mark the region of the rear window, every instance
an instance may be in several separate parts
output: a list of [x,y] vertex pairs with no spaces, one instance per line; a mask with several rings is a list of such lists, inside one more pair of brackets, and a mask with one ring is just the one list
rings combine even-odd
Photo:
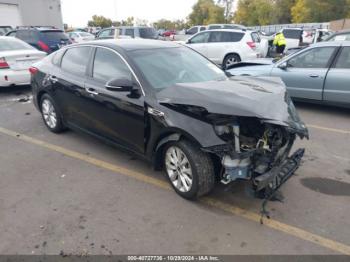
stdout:
[[283,30],[283,35],[286,37],[284,38],[297,39],[299,40],[302,35],[302,30],[294,30],[290,29],[286,30],[287,29]]
[[30,30],[18,30],[16,34],[16,37],[28,43],[34,43],[38,41],[38,36],[36,31]]
[[22,42],[22,41],[11,38],[7,39],[1,39],[0,42],[0,51],[4,51],[19,50],[28,50],[35,49],[26,43]]
[[41,31],[40,33],[43,39],[54,41],[68,40],[68,38],[66,34],[64,32],[60,31]]
[[156,36],[157,34],[155,29],[153,28],[140,28],[139,30],[140,36],[141,38],[152,39],[156,38]]

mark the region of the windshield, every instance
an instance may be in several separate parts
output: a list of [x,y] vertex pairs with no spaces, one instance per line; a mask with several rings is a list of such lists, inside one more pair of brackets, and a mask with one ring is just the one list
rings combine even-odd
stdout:
[[137,50],[131,52],[131,56],[135,63],[142,72],[146,79],[155,90],[160,91],[161,89],[173,86],[179,83],[188,83],[221,80],[226,80],[227,78],[225,74],[222,70],[202,56],[187,47],[177,47],[173,48],[169,48],[145,50]]
[[9,39],[0,39],[0,51],[4,51],[19,50],[30,50],[35,49],[26,43],[9,37]]

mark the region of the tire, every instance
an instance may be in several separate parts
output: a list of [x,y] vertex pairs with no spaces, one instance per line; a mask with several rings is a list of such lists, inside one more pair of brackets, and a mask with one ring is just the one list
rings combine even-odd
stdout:
[[53,100],[48,94],[45,94],[41,97],[40,102],[40,109],[44,123],[49,130],[54,133],[60,133],[65,130],[65,128],[62,121],[61,115],[58,110],[58,108]]
[[[199,147],[188,141],[185,140],[181,140],[176,142],[171,142],[167,144],[164,150],[163,160],[165,172],[170,183],[176,192],[178,194],[185,199],[192,200],[209,193],[213,188],[215,184],[215,176],[213,163],[209,155],[201,151]],[[171,157],[177,156],[181,157],[181,153],[185,155],[188,163],[181,166],[174,163],[176,159]],[[185,158],[182,158],[180,162],[185,162]],[[192,183],[189,183],[188,178],[192,179]],[[187,170],[190,169],[190,174]]]
[[223,62],[223,66],[222,66],[225,71],[229,66],[242,61],[241,60],[241,59],[239,55],[235,54],[230,54],[226,56]]

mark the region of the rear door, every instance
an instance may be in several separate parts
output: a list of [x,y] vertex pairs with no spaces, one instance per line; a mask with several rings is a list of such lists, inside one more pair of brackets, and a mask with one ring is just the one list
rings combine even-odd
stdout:
[[70,124],[85,129],[89,120],[89,116],[84,108],[85,100],[89,99],[85,94],[85,86],[87,67],[91,54],[92,47],[79,47],[71,47],[65,52],[60,62],[60,66],[48,77],[52,84],[54,92],[52,94],[55,100],[59,105],[65,120]]
[[199,33],[188,40],[187,45],[191,48],[205,56],[208,57],[207,49],[207,45],[209,40],[210,34],[210,33],[205,31],[200,33]]
[[333,67],[329,71],[326,80],[324,89],[324,93],[323,97],[324,101],[325,101],[350,104],[350,45],[342,48],[341,52],[340,52],[336,62]]
[[316,100],[322,100],[324,82],[330,65],[334,57],[337,47],[318,47],[306,50],[290,58],[287,62],[288,67],[283,69],[278,67],[278,65],[272,69],[271,75],[281,77],[286,85],[289,92],[292,97]]

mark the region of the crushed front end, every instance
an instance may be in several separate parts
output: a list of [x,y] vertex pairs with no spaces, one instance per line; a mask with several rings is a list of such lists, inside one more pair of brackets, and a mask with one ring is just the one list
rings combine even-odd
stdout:
[[303,138],[308,136],[307,129],[303,124],[297,129],[289,125],[280,125],[256,118],[242,117],[233,117],[217,121],[219,118],[215,116],[214,130],[219,137],[226,142],[226,144],[203,149],[208,152],[213,153],[220,157],[222,169],[221,174],[221,183],[228,184],[237,180],[250,180],[255,191],[266,198],[271,196],[283,184],[293,175],[300,165],[304,153],[304,149],[300,149],[291,154],[292,147],[297,136]]

